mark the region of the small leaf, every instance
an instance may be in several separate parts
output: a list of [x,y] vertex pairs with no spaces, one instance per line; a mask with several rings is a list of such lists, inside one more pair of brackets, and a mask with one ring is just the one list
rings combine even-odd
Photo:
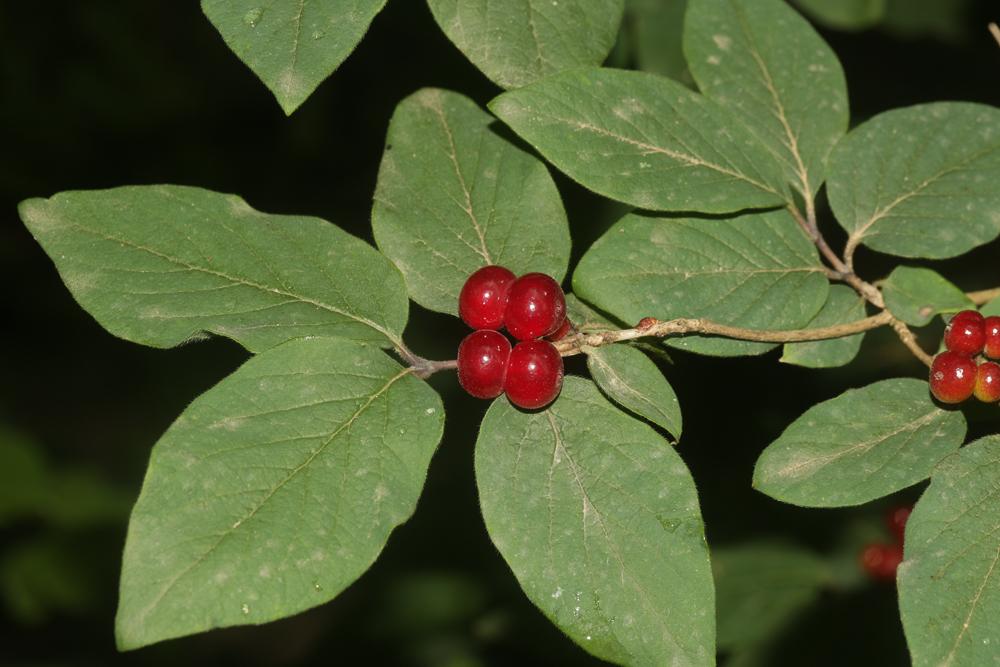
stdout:
[[[648,316],[664,320],[680,317],[703,317],[723,324],[758,329],[794,329],[807,325],[826,300],[829,285],[814,248],[786,211],[779,210],[723,219],[698,219],[657,217],[634,214],[627,215],[591,247],[579,263],[573,277],[574,291],[582,298],[631,325]],[[669,338],[667,345],[699,353],[723,355],[759,354],[775,347],[771,344],[692,336]]]
[[905,561],[898,570],[899,606],[914,667],[947,666],[956,667],[995,664],[1000,640],[1000,587],[997,583],[1000,567],[1000,436],[993,435],[976,441],[944,460],[932,476],[930,485],[915,507],[906,525]]
[[635,58],[638,69],[666,76],[685,84],[693,82],[682,49],[682,38],[684,18],[688,0],[628,0],[626,7],[626,16],[631,25],[635,48]]
[[[858,353],[864,334],[857,334],[840,338],[802,343],[789,343],[784,345],[781,360],[783,362],[811,368],[828,368],[846,365],[852,361]],[[819,328],[848,323],[862,319],[866,317],[865,302],[852,288],[842,285],[831,285],[826,303],[806,328]]]
[[129,649],[217,627],[261,623],[292,615],[330,600],[371,566],[394,528],[412,515],[444,423],[442,405],[436,393],[376,348],[333,337],[295,340],[258,355],[190,405],[154,447],[142,491],[133,511],[125,547],[116,629],[120,649]]
[[885,14],[887,0],[794,0],[797,5],[819,23],[827,27],[839,30],[858,31],[873,27],[879,24]]
[[661,427],[679,439],[681,435],[681,410],[673,389],[653,362],[639,350],[624,344],[613,344],[587,350],[587,364],[593,378],[602,391],[615,402]]
[[684,49],[690,69],[699,88],[705,95],[726,107],[762,142],[781,164],[785,180],[801,193],[813,195],[823,182],[825,160],[836,142],[847,131],[848,111],[846,82],[838,58],[807,21],[781,0],[690,0],[684,26]]
[[404,274],[411,297],[428,309],[457,315],[458,295],[468,276],[480,267],[490,264],[504,265],[519,275],[537,270],[561,280],[566,271],[570,249],[568,225],[560,196],[544,164],[499,136],[489,126],[496,121],[463,95],[436,89],[422,89],[399,103],[393,116],[380,169],[372,216],[373,233],[380,248]]
[[878,382],[859,389],[853,389],[809,409],[760,455],[754,471],[754,487],[779,501],[807,507],[836,507],[858,505],[908,487],[927,478],[937,463],[960,446],[965,434],[965,419],[960,411],[940,409],[931,399],[926,381],[898,378]]
[[100,191],[63,192],[49,199],[29,199],[19,205],[20,217],[53,261],[76,300],[106,329],[123,339],[155,347],[172,347],[210,332],[230,338],[255,352],[301,336],[337,336],[387,346],[398,343],[407,318],[408,304],[402,276],[383,256],[367,244],[319,218],[258,213],[239,197],[183,186],[133,186]]
[[491,2],[487,0],[428,0],[431,11],[439,26],[464,55],[488,77],[503,88],[518,88],[547,75],[575,66],[600,64],[608,54],[614,44],[623,11],[624,0],[575,0],[571,2],[554,2],[550,0],[525,0],[521,2]]
[[552,76],[520,89],[506,93],[489,103],[492,111],[557,167],[592,191],[639,207],[654,210],[726,213],[748,208],[776,206],[785,200],[781,167],[763,145],[741,126],[734,114],[672,80],[645,73],[620,70],[581,68]]
[[590,653],[606,660],[629,665],[714,665],[714,621],[713,586],[696,491],[689,472],[676,452],[651,428],[610,405],[591,382],[568,376],[560,396],[547,410],[522,413],[503,398],[496,399],[485,416],[476,446],[476,474],[484,519],[491,537],[530,599],[554,623]]
[[771,639],[818,598],[823,586],[829,582],[832,575],[825,561],[808,551],[789,545],[773,542],[759,542],[712,549],[712,562],[717,592],[718,620],[718,632],[717,645],[720,650],[743,649]]
[[578,329],[584,331],[614,329],[618,327],[606,317],[599,313],[582,301],[574,294],[566,294],[567,317]]
[[981,308],[980,311],[984,316],[1000,316],[1000,297],[988,303]]
[[960,289],[931,269],[900,266],[893,271],[883,284],[883,293],[887,309],[898,318],[910,325],[921,326],[927,325],[935,315],[942,313],[951,313],[975,306],[972,302]]
[[833,213],[849,235],[848,246],[860,243],[874,250],[904,257],[946,258],[960,255],[997,237],[1000,232],[1000,190],[995,186],[1000,179],[1000,110],[982,104],[943,102],[896,109],[881,114],[854,129],[837,145],[830,158],[828,194]]
[[260,0],[201,0],[202,10],[221,35],[229,47],[261,80],[275,96],[285,113],[289,115],[298,108],[321,83],[338,68],[364,36],[371,22],[383,7],[386,0],[353,0],[349,3],[300,0],[296,2],[267,2]]

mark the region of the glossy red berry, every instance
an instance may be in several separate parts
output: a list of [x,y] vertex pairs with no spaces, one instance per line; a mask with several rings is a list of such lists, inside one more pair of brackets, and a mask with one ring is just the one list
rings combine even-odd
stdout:
[[886,517],[886,524],[898,543],[903,543],[906,523],[913,509],[907,506],[899,506],[890,510]]
[[989,403],[1000,401],[1000,365],[991,361],[986,361],[979,364],[977,368],[975,385],[974,390],[974,396],[981,401]]
[[573,329],[572,324],[568,318],[565,318],[562,324],[556,332],[547,336],[546,339],[555,342],[560,340],[569,334]]
[[502,393],[511,351],[511,344],[505,336],[494,330],[480,330],[470,334],[460,343],[457,358],[458,379],[462,387],[470,394],[478,398],[494,398]]
[[563,364],[561,356],[552,343],[542,340],[533,340],[517,343],[511,352],[504,387],[507,396],[514,405],[528,409],[540,408],[553,401],[561,389],[563,377]]
[[948,350],[969,356],[973,356],[982,352],[985,341],[985,335],[984,318],[979,312],[971,310],[964,310],[955,315],[949,323],[944,333],[944,344]]
[[874,579],[885,581],[894,580],[896,575],[896,571],[903,558],[903,547],[897,544],[893,545],[881,544],[870,544],[863,551],[860,558],[863,569]]
[[491,265],[482,268],[471,274],[464,284],[459,297],[459,315],[466,324],[475,329],[497,329],[502,328],[510,289],[516,277],[510,270],[500,266]]
[[983,353],[988,357],[995,359],[1000,359],[1000,316],[992,316],[984,318],[984,329],[985,337]]
[[929,380],[931,392],[939,400],[945,403],[959,403],[972,396],[976,382],[977,370],[976,363],[969,357],[954,351],[945,351],[935,356],[932,363]]
[[520,277],[511,285],[504,323],[511,335],[520,340],[531,340],[552,334],[562,326],[566,311],[565,296],[559,284],[550,276],[540,273],[529,273]]

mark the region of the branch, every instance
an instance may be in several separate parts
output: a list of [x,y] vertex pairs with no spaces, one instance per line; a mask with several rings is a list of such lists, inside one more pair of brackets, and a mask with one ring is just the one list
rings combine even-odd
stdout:
[[978,306],[984,305],[996,299],[1000,298],[1000,287],[990,289],[970,292],[965,295]]
[[987,25],[989,30],[999,46],[1000,46],[1000,28],[995,22],[991,22]]

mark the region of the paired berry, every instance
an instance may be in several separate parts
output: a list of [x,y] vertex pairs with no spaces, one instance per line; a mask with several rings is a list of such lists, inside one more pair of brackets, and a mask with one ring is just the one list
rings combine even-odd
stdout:
[[983,351],[986,335],[983,316],[977,311],[971,310],[966,310],[960,312],[953,317],[947,326],[944,336],[944,343],[947,350],[969,356],[974,356]]
[[564,294],[558,283],[550,276],[540,273],[528,273],[517,279],[511,286],[504,322],[509,333],[519,340],[531,340],[555,333],[563,324],[566,314],[566,306]]
[[468,393],[478,398],[489,399],[500,395],[503,391],[512,346],[505,336],[494,330],[479,330],[468,335],[459,345],[457,358],[459,383]]
[[503,325],[504,317],[507,307],[510,288],[515,281],[515,275],[509,270],[503,267],[491,265],[481,268],[469,276],[461,291],[459,298],[459,315],[466,324],[475,329],[500,329]]
[[885,581],[891,581],[895,579],[897,569],[903,558],[903,547],[898,544],[870,544],[863,551],[860,558],[863,569],[874,579]]
[[886,517],[886,524],[898,543],[902,544],[904,540],[905,526],[913,508],[906,506],[898,506],[890,510]]
[[930,389],[934,396],[942,402],[952,404],[961,402],[972,396],[976,382],[977,370],[975,361],[969,357],[954,351],[947,351],[934,356],[930,372]]
[[983,354],[986,356],[993,359],[1000,359],[1000,316],[989,316],[984,319],[984,330],[985,338]]
[[[555,399],[561,389],[563,376],[562,357],[549,340],[559,340],[574,330],[566,315],[565,297],[559,284],[551,277],[541,273],[529,273],[518,278],[508,269],[498,266],[487,266],[473,273],[462,288],[459,298],[459,316],[470,326],[478,330],[467,336],[459,346],[457,365],[459,382],[468,393],[479,398],[493,398],[505,392],[513,404],[523,408],[532,409],[543,407]],[[507,338],[497,330],[503,326],[515,338],[521,341],[512,348]]]
[[981,401],[990,403],[1000,401],[1000,365],[991,361],[987,361],[979,364],[977,368],[975,384],[973,393],[975,397]]
[[551,343],[542,339],[518,342],[511,351],[504,388],[509,399],[514,405],[528,409],[542,408],[556,398],[561,388],[563,377],[563,364],[561,355]]

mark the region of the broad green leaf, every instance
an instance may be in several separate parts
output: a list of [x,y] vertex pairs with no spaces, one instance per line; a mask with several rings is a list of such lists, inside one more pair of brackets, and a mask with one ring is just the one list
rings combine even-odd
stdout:
[[255,352],[301,336],[336,336],[388,346],[399,342],[407,318],[408,302],[402,277],[392,264],[372,247],[319,218],[265,214],[252,209],[242,198],[184,186],[136,186],[97,191],[64,192],[47,199],[28,199],[19,206],[20,217],[53,261],[76,300],[106,329],[124,339],[155,347],[172,347],[210,332],[230,338]]
[[566,294],[567,316],[578,330],[583,331],[617,329],[616,325],[607,318],[592,308],[582,301],[574,294]]
[[599,388],[613,401],[668,431],[678,440],[681,436],[682,417],[679,404],[673,389],[653,362],[642,352],[626,344],[615,344],[586,349],[588,369]]
[[608,54],[614,44],[623,11],[624,0],[577,0],[560,2],[549,0],[525,0],[514,2],[491,2],[487,0],[427,0],[434,18],[448,37],[469,60],[488,77],[503,88],[518,88],[547,75],[575,66],[600,64]]
[[133,511],[125,547],[116,629],[119,646],[124,650],[218,627],[261,623],[288,616],[328,601],[370,567],[395,527],[411,516],[425,479],[427,467],[442,432],[443,410],[436,394],[377,348],[333,337],[294,340],[258,355],[190,405],[154,447],[141,494]]
[[436,89],[423,89],[399,103],[393,116],[380,169],[372,216],[374,235],[379,247],[404,274],[411,297],[423,306],[439,312],[457,314],[458,294],[470,273],[491,263],[506,266],[517,274],[539,271],[561,280],[566,271],[571,247],[568,226],[560,196],[544,164],[499,136],[489,127],[496,120],[463,95]]
[[626,20],[630,22],[633,37],[636,62],[639,69],[669,77],[686,84],[693,82],[682,49],[682,39],[684,16],[688,0],[628,0],[626,7]]
[[949,42],[957,46],[973,37],[973,29],[978,33],[975,37],[987,37],[981,33],[982,26],[981,22],[968,20],[973,11],[976,0],[949,0],[945,2],[938,0],[886,0],[886,12],[881,28],[894,37],[911,41],[919,39],[930,39]]
[[592,191],[645,209],[726,213],[748,208],[773,206],[784,202],[782,167],[768,151],[728,110],[674,81],[648,73],[592,68],[584,68],[557,74],[520,89],[503,94],[490,103],[491,110],[557,167]]
[[982,307],[979,311],[985,316],[1000,316],[1000,299],[995,299]]
[[383,7],[386,0],[313,1],[237,0],[201,0],[202,10],[221,35],[229,47],[261,80],[274,95],[286,114],[294,112],[324,80],[346,59],[363,37],[371,22]]
[[476,447],[476,474],[483,514],[489,534],[528,596],[558,627],[593,655],[621,665],[714,665],[714,599],[708,552],[694,482],[679,455],[651,428],[612,406],[591,382],[575,377],[567,377],[560,397],[544,411],[522,412],[503,398],[496,399],[484,418]]
[[755,489],[783,502],[808,507],[834,507],[858,505],[908,487],[927,478],[936,464],[960,446],[965,434],[965,421],[961,411],[940,409],[931,399],[926,381],[906,378],[879,381],[859,389],[853,389],[809,409],[760,455],[755,468],[753,482]]
[[690,0],[684,27],[684,50],[694,79],[703,93],[733,111],[738,119],[753,132],[781,164],[785,181],[802,193],[813,196],[824,180],[824,164],[830,150],[847,129],[849,113],[845,78],[837,57],[807,21],[781,0]]
[[905,559],[897,574],[901,616],[914,667],[960,667],[996,664],[1000,639],[1000,586],[997,582],[1000,571],[1000,437],[993,435],[976,441],[943,461],[931,478],[931,484],[915,507],[906,525]]
[[878,25],[885,15],[887,0],[795,0],[795,4],[819,23],[834,29],[853,31],[863,30]]
[[874,250],[904,257],[946,258],[960,255],[997,237],[1000,232],[1000,190],[995,186],[1000,179],[1000,109],[984,105],[960,102],[940,102],[887,111],[853,129],[836,147],[830,156],[828,194],[835,217],[849,235],[848,246],[860,243]]
[[833,577],[825,561],[810,552],[794,546],[775,542],[758,542],[726,547],[717,547],[712,549],[712,563],[717,593],[717,617],[718,621],[717,644],[720,650],[744,647],[769,640],[802,611],[817,599],[821,590]]
[[[627,215],[591,247],[581,260],[573,276],[574,291],[585,300],[625,322],[634,324],[647,315],[663,320],[681,317],[702,317],[724,324],[749,328],[778,330],[805,327],[825,303],[829,287],[815,249],[785,210],[778,210],[724,219],[665,218],[633,214]],[[775,347],[771,344],[693,336],[669,338],[668,345],[695,352],[716,355],[759,354]]]
[[[828,368],[842,366],[852,361],[858,353],[864,334],[856,334],[851,336],[827,340],[799,343],[784,344],[781,362],[812,368]],[[831,285],[826,303],[806,328],[819,328],[852,322],[866,317],[865,302],[853,289],[844,285]]]
[[895,269],[882,285],[886,307],[898,318],[910,325],[921,326],[928,324],[935,315],[942,313],[953,313],[974,306],[970,299],[958,288],[935,271],[924,268],[901,266]]

